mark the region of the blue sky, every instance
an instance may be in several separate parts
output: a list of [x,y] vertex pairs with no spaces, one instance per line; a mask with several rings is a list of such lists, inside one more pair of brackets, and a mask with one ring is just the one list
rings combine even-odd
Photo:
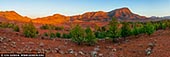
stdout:
[[170,16],[170,0],[0,0],[0,11],[11,11],[11,10],[15,11],[20,14],[24,16],[27,16],[33,18],[47,16],[52,15],[57,13],[69,16],[72,15],[76,15],[91,11],[105,11],[107,12],[118,8],[127,7],[133,11],[131,12],[133,12],[140,15],[149,16]]

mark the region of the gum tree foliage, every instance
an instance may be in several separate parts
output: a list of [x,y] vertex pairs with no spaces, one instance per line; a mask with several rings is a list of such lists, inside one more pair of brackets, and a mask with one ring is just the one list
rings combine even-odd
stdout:
[[83,43],[85,40],[85,32],[83,28],[81,26],[77,25],[71,29],[70,33],[72,37],[71,36],[71,40],[79,45]]
[[96,26],[95,29],[95,34],[96,38],[105,38],[106,36],[106,27],[102,27]]
[[23,33],[25,37],[31,37],[32,38],[37,36],[38,35],[38,31],[35,27],[32,22],[28,23],[27,23],[22,26]]
[[121,36],[125,38],[126,37],[131,35],[131,31],[130,24],[126,22],[123,22],[122,24],[121,31],[122,29],[121,34]]
[[85,40],[88,45],[93,45],[97,43],[97,39],[94,34],[92,30],[91,31],[90,27],[87,27],[85,31],[86,33]]
[[148,21],[144,27],[145,33],[149,35],[152,35],[150,34],[154,33],[155,29],[153,24],[149,22]]
[[109,27],[109,29],[107,33],[108,37],[113,38],[117,38],[121,36],[121,30],[119,28],[119,23],[118,22],[114,17],[111,22],[110,20]]

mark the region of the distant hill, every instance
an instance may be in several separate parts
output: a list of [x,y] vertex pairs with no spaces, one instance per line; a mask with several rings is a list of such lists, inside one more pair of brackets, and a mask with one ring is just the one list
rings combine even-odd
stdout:
[[147,17],[138,15],[131,12],[130,9],[129,9],[125,7],[123,8],[122,8],[110,11],[110,12],[99,11],[95,12],[87,12],[81,15],[70,16],[66,16],[59,14],[55,14],[51,16],[44,17],[33,19],[26,17],[24,17],[20,15],[14,11],[10,11],[0,12],[0,17],[5,19],[14,21],[27,22],[31,20],[35,23],[50,24],[66,23],[69,22],[107,22],[109,21],[114,17],[118,19],[124,20],[131,19],[147,19]]
[[6,20],[18,21],[25,22],[29,22],[31,19],[27,17],[24,17],[20,15],[14,11],[1,11],[0,13],[0,17],[3,18],[8,19]]
[[170,16],[164,16],[162,17],[152,16],[149,18],[154,19],[170,19]]

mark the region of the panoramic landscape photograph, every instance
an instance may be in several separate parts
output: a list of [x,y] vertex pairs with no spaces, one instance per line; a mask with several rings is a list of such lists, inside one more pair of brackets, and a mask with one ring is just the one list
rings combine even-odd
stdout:
[[0,57],[170,57],[170,0],[0,0]]

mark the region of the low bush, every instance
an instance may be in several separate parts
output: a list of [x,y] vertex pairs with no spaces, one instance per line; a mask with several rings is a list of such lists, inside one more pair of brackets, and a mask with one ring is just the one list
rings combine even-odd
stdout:
[[56,37],[60,38],[61,36],[61,35],[58,31],[56,34]]
[[38,35],[38,31],[35,27],[31,21],[30,23],[24,24],[22,27],[23,33],[25,37],[29,37],[33,38],[37,36]]
[[87,29],[86,27],[85,33],[86,31],[85,42],[89,45],[93,45],[97,43],[97,39],[94,34],[92,30],[91,30],[89,26]]
[[20,30],[19,26],[17,25],[16,24],[13,28],[14,31],[19,32]]

